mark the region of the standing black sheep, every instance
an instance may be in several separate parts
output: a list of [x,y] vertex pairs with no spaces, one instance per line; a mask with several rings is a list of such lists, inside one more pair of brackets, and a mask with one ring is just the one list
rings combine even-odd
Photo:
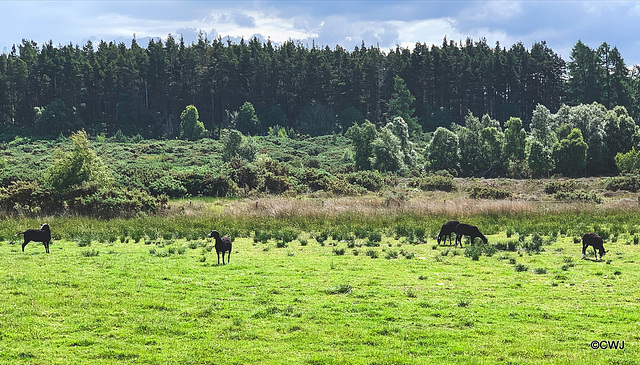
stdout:
[[488,242],[487,238],[479,231],[478,227],[471,225],[462,223],[457,225],[455,229],[456,237],[456,247],[459,243],[462,248],[462,237],[466,235],[466,236],[470,236],[472,245],[474,242],[476,237],[480,237],[485,244]]
[[582,240],[583,244],[582,253],[582,259],[585,259],[586,250],[588,246],[592,246],[594,250],[595,259],[598,260],[598,252],[601,259],[609,250],[605,251],[603,244],[603,240],[600,236],[595,233],[588,233],[582,236]]
[[452,243],[451,238],[452,233],[454,233],[456,227],[460,222],[456,220],[451,220],[442,225],[441,229],[437,237],[437,240],[438,246],[442,240],[444,244],[445,242],[446,244],[446,238],[448,235],[450,244]]
[[218,266],[220,263],[220,254],[222,251],[222,257],[223,265],[225,264],[224,260],[225,252],[228,251],[227,263],[231,262],[230,261],[230,255],[232,248],[232,243],[229,237],[220,237],[219,231],[212,230],[208,237],[211,237],[215,239],[215,247],[218,258]]
[[24,242],[22,245],[22,250],[24,253],[25,246],[31,241],[38,242],[42,242],[45,247],[46,253],[49,253],[49,246],[51,239],[51,234],[50,229],[47,223],[42,225],[40,230],[34,229],[29,229],[23,232],[17,233],[16,236],[23,234],[24,236]]

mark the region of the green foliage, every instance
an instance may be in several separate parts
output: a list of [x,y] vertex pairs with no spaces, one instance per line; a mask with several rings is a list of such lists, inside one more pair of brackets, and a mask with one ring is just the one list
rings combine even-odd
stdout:
[[484,165],[490,161],[485,161],[485,156],[483,156],[483,142],[481,138],[481,132],[482,126],[479,119],[470,112],[465,117],[465,126],[458,129],[457,133],[459,141],[458,145],[460,152],[460,167],[462,174],[469,176],[470,175],[474,175],[488,166]]
[[55,152],[54,159],[46,174],[45,179],[48,185],[52,187],[55,192],[60,195],[74,188],[84,184],[93,185],[100,187],[105,187],[110,183],[111,177],[109,172],[101,159],[90,146],[88,137],[85,131],[81,130],[70,137],[72,143],[72,147],[71,151],[64,151],[59,149]]
[[557,180],[551,181],[545,184],[544,188],[545,194],[554,194],[558,192],[573,192],[579,188],[579,184],[573,178],[568,180]]
[[239,154],[240,147],[243,141],[243,136],[241,132],[232,128],[231,130],[223,130],[221,134],[222,134],[222,146],[223,150],[222,153],[222,157],[223,161],[228,162]]
[[596,193],[589,193],[581,191],[559,191],[554,194],[554,199],[561,201],[580,201],[598,203],[602,203],[603,197]]
[[605,182],[605,189],[612,191],[624,190],[632,192],[636,192],[640,191],[640,175],[622,175],[624,176],[619,176],[607,178]]
[[405,84],[404,80],[400,77],[396,75],[394,78],[394,92],[387,104],[389,110],[389,114],[394,118],[399,117],[404,120],[408,127],[408,132],[414,137],[422,131],[422,127],[418,123],[418,118],[414,116],[415,112],[415,108],[412,108],[412,104],[415,102],[415,98],[411,93]]
[[566,176],[573,176],[580,175],[584,170],[587,160],[587,144],[585,143],[580,130],[574,127],[565,139],[562,139],[553,146],[553,156],[556,166],[556,170]]
[[474,199],[507,199],[511,197],[511,192],[506,190],[490,186],[486,186],[474,185],[467,189],[470,197]]
[[383,190],[385,188],[392,186],[396,183],[396,179],[391,175],[385,174],[375,171],[368,170],[366,171],[359,171],[351,173],[346,175],[346,179],[350,184],[361,187],[367,190],[367,191],[376,192]]
[[249,102],[245,102],[240,108],[234,120],[236,128],[244,134],[255,135],[259,133],[261,129],[260,122],[257,115],[255,114],[255,110],[253,104]]
[[458,136],[453,132],[443,127],[439,127],[435,132],[430,144],[427,149],[426,158],[428,162],[429,169],[432,171],[444,170],[457,171],[460,165],[458,147]]
[[376,127],[371,122],[366,121],[360,125],[354,125],[347,130],[346,137],[350,139],[354,145],[355,155],[354,157],[356,170],[369,170],[371,167],[371,162],[370,160],[373,154],[372,142],[376,139],[377,133]]
[[301,111],[297,121],[298,131],[302,134],[307,134],[311,136],[317,136],[330,134],[335,132],[337,121],[335,113],[330,106],[325,105],[315,100],[314,100]]
[[618,169],[623,173],[636,173],[640,171],[640,150],[636,151],[635,147],[632,147],[632,149],[625,153],[618,152],[615,156],[615,162]]
[[344,110],[338,115],[338,124],[343,132],[345,132],[351,127],[355,125],[359,125],[365,122],[365,118],[362,113],[353,107],[349,107]]
[[371,162],[371,166],[372,168],[382,172],[399,172],[405,169],[404,156],[402,150],[401,141],[389,128],[382,128],[376,139],[371,144],[372,153]]
[[546,147],[541,141],[533,139],[529,142],[528,146],[527,163],[534,176],[538,177],[548,175],[554,168],[551,149]]
[[35,126],[36,130],[46,135],[55,136],[61,133],[67,133],[78,130],[84,127],[84,124],[79,115],[75,107],[67,107],[64,101],[60,99],[55,99],[45,107],[34,107],[35,117]]
[[140,213],[153,214],[157,213],[167,202],[166,196],[155,198],[142,191],[136,191],[113,187],[111,188],[102,188],[91,194],[83,194],[73,199],[68,200],[68,204],[70,209],[80,214],[105,218],[110,218],[134,216]]
[[152,195],[157,197],[163,195],[165,195],[171,198],[176,198],[184,196],[187,192],[187,190],[183,183],[171,175],[164,175],[158,179],[152,181],[148,186],[149,190]]
[[448,192],[457,190],[457,186],[454,179],[452,175],[445,171],[440,172],[435,174],[431,174],[426,176],[413,178],[409,181],[409,186],[418,188],[424,191],[444,191]]
[[185,139],[192,140],[196,140],[207,136],[209,132],[205,128],[203,123],[199,119],[199,114],[197,108],[193,105],[187,105],[180,116],[181,123],[180,124],[180,138]]
[[33,215],[53,213],[56,210],[57,204],[55,204],[54,193],[53,191],[42,186],[36,181],[23,181],[19,180],[12,182],[8,187],[0,187],[0,210],[22,215]]
[[522,121],[518,118],[511,117],[505,124],[503,151],[503,158],[509,160],[509,159],[524,160],[525,158],[526,137],[526,133],[522,126]]

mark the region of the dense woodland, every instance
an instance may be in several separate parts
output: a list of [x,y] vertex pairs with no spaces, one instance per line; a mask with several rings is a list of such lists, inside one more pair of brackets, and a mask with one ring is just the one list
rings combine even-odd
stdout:
[[[375,47],[358,47],[352,50],[309,47],[290,41],[278,46],[253,39],[237,44],[219,39],[188,45],[169,36],[166,41],[151,41],[147,48],[110,43],[58,46],[27,41],[0,58],[0,211],[8,212],[92,214],[114,216],[157,211],[170,198],[197,196],[244,196],[325,192],[338,195],[358,195],[392,188],[400,184],[409,189],[456,191],[455,176],[516,178],[604,176],[640,172],[639,67],[628,68],[617,49],[604,44],[594,50],[578,41],[567,64],[542,42],[528,50],[520,43],[507,49],[469,40],[461,44],[445,40],[441,46],[416,45],[413,50],[398,48],[386,53]],[[640,177],[629,175],[610,180],[609,189],[640,190]],[[578,191],[572,185],[558,197],[601,202],[601,197]],[[508,192],[470,190],[471,197],[506,198]]]
[[[253,39],[236,44],[224,39],[209,40],[202,36],[197,43],[187,44],[170,36],[165,40],[152,40],[145,49],[133,40],[131,46],[102,41],[96,45],[90,41],[83,45],[55,45],[51,42],[41,45],[25,39],[8,54],[0,54],[0,123],[1,127],[36,128],[30,133],[54,136],[84,128],[90,132],[112,135],[119,129],[127,135],[140,134],[146,138],[170,138],[178,135],[180,113],[189,105],[196,106],[204,126],[211,132],[230,125],[235,114],[246,101],[252,104],[259,119],[258,129],[240,131],[253,134],[266,134],[269,128],[278,125],[314,136],[345,131],[353,122],[366,119],[379,126],[392,119],[388,103],[394,90],[394,78],[401,77],[414,99],[412,106],[416,121],[425,132],[454,123],[463,124],[468,111],[477,116],[488,115],[504,124],[511,117],[521,118],[526,128],[538,103],[555,112],[564,104],[571,105],[599,103],[609,109],[623,105],[636,121],[639,116],[638,97],[640,81],[638,67],[629,69],[616,48],[604,43],[595,50],[580,42],[575,43],[569,63],[562,59],[543,42],[533,44],[529,50],[521,42],[507,48],[497,44],[492,48],[485,40],[457,42],[445,39],[440,47],[417,43],[413,49],[401,48],[385,52],[378,47],[361,46],[349,51],[337,45],[334,49],[290,41],[278,45]],[[63,121],[36,126],[37,113],[45,108],[57,108],[58,114],[66,114]]]

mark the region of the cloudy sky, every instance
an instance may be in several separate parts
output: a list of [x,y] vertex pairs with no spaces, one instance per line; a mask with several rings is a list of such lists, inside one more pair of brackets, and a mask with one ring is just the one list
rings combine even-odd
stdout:
[[40,45],[51,40],[55,45],[72,43],[82,45],[89,39],[122,42],[128,45],[134,34],[140,45],[145,45],[150,37],[166,38],[169,33],[177,37],[182,35],[187,43],[197,40],[198,33],[203,32],[210,40],[217,37],[248,38],[257,36],[277,43],[291,39],[333,48],[339,44],[348,50],[364,42],[367,46],[377,45],[384,50],[398,46],[412,49],[416,42],[440,45],[444,37],[458,41],[471,37],[474,41],[485,37],[491,47],[497,42],[506,47],[521,41],[529,49],[534,42],[544,41],[565,60],[569,60],[571,49],[579,39],[594,49],[604,41],[618,48],[628,65],[640,64],[640,1],[535,1],[399,0],[394,1],[302,0],[208,1],[204,0],[124,1],[76,1],[0,0],[0,52],[10,52],[12,45],[20,43],[23,38],[36,41]]

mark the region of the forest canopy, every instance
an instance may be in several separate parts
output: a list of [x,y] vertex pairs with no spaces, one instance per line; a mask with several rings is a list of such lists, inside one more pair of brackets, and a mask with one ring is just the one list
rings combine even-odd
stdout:
[[[571,106],[596,102],[608,109],[623,105],[634,120],[638,120],[639,67],[628,68],[617,48],[604,43],[595,50],[579,41],[573,48],[569,62],[565,61],[543,42],[534,43],[529,50],[521,42],[506,48],[496,43],[492,48],[485,40],[457,42],[445,39],[440,46],[417,43],[413,49],[398,47],[385,53],[377,47],[363,45],[352,49],[306,46],[293,40],[277,45],[254,38],[236,43],[221,39],[208,40],[202,35],[197,43],[187,44],[170,36],[164,40],[151,41],[145,49],[134,40],[128,48],[124,43],[105,42],[54,46],[53,42],[41,45],[25,39],[8,54],[0,54],[0,126],[4,131],[17,129],[41,137],[55,137],[85,128],[89,133],[113,135],[119,130],[126,135],[140,134],[146,138],[171,138],[180,136],[181,115],[188,105],[196,106],[203,128],[213,133],[230,126],[252,135],[267,134],[270,128],[292,129],[301,134],[318,135],[344,132],[353,124],[367,120],[382,127],[399,115],[404,119],[413,135],[416,131],[433,132],[440,126],[463,125],[468,113],[478,116],[487,115],[503,124],[512,117],[519,118],[528,130],[535,108],[541,104],[554,113],[564,104]],[[399,99],[393,95],[405,95],[411,99]]]

